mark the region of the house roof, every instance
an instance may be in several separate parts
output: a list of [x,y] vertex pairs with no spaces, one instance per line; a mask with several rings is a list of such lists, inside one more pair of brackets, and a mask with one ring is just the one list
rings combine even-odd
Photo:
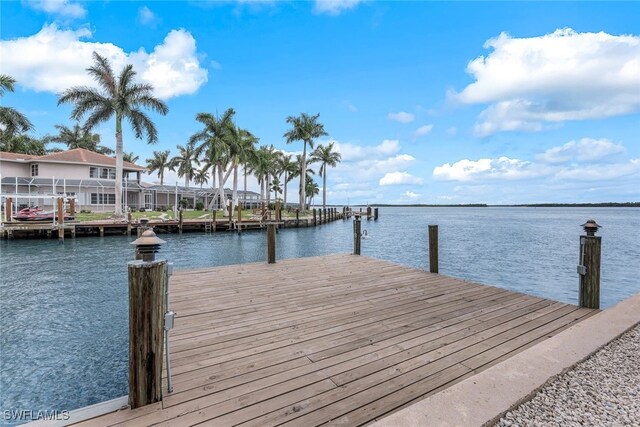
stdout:
[[[81,148],[77,148],[70,150],[57,152],[42,156],[32,158],[31,161],[59,162],[70,163],[81,163],[91,165],[110,166],[115,167],[116,163],[116,159],[112,157]],[[123,163],[125,169],[132,170],[145,171],[144,167],[125,161]]]
[[28,160],[34,157],[30,155],[18,153],[6,152],[0,151],[0,159],[5,160]]

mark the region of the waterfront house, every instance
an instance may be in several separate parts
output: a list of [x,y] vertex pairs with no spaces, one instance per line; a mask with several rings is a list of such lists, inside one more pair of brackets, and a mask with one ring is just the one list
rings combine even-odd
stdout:
[[[72,197],[76,199],[77,208],[96,212],[111,211],[115,208],[115,158],[80,148],[38,156],[15,153],[0,152],[0,195],[13,198],[15,207],[38,206],[45,208],[53,208],[54,196]],[[194,207],[198,200],[206,206],[214,196],[215,190],[191,187],[147,184],[141,181],[141,175],[146,169],[142,166],[124,161],[123,166],[123,206],[135,209],[144,208],[148,210],[163,208],[172,208],[179,200],[186,199],[189,207]],[[260,202],[260,194],[249,191],[238,191],[238,200],[248,207],[257,207]],[[231,199],[231,190],[225,188],[225,199]]]

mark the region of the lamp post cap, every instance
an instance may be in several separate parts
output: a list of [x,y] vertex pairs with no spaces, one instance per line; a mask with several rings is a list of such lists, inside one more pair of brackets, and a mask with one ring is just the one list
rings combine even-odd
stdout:
[[155,233],[152,229],[147,229],[142,233],[140,237],[131,243],[132,244],[138,246],[161,245],[167,242],[157,237]]

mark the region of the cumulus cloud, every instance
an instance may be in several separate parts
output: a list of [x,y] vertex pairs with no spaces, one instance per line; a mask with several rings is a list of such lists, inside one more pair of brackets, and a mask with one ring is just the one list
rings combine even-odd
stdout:
[[347,143],[340,143],[334,140],[329,141],[335,144],[336,151],[340,152],[343,161],[349,161],[360,160],[366,158],[378,158],[382,156],[389,156],[397,153],[400,149],[400,144],[398,140],[383,140],[383,142],[375,146],[365,146]]
[[72,2],[68,0],[27,0],[26,4],[32,8],[50,14],[70,18],[83,18],[86,14],[86,9],[78,3]]
[[95,51],[111,60],[114,70],[118,70],[126,64],[130,62],[138,73],[139,80],[153,85],[156,96],[166,99],[181,95],[195,93],[208,79],[208,71],[200,66],[195,40],[190,33],[182,29],[170,31],[161,44],[155,45],[153,52],[146,52],[144,48],[128,53],[121,48],[110,43],[91,42],[83,40],[92,36],[92,32],[87,28],[72,30],[61,29],[55,23],[43,27],[41,31],[32,36],[0,41],[0,55],[3,59],[0,65],[0,72],[14,76],[19,84],[34,90],[58,93],[70,87],[81,85],[96,86],[93,80],[85,70],[93,63],[92,52]]
[[423,180],[419,177],[417,177],[406,172],[389,172],[384,175],[379,181],[379,185],[383,186],[390,185],[415,184],[422,184]]
[[605,140],[599,140],[588,138],[583,138],[579,142],[571,141],[561,146],[551,148],[535,156],[538,162],[519,159],[513,159],[505,156],[494,159],[486,158],[475,160],[463,159],[453,163],[448,163],[435,167],[432,175],[434,179],[446,181],[473,182],[492,180],[518,180],[534,178],[546,178],[552,181],[562,181],[566,180],[579,181],[606,180],[640,174],[640,159],[619,160],[615,163],[602,163],[603,159],[625,152],[624,146]]
[[399,111],[401,112],[390,112],[387,117],[391,120],[397,121],[403,123],[409,123],[413,121],[414,121],[415,117],[413,114],[405,112]]
[[408,191],[408,190],[403,193],[403,197],[409,199],[415,199],[419,197],[419,194],[416,193],[412,191]]
[[460,92],[448,94],[453,100],[466,104],[491,104],[480,115],[474,131],[477,136],[486,136],[501,131],[538,131],[544,129],[545,124],[574,120],[598,119],[637,112],[640,108],[640,37],[631,35],[616,36],[605,33],[579,33],[569,29],[559,29],[552,33],[537,37],[525,38],[514,38],[505,33],[487,41],[483,47],[493,50],[486,56],[481,56],[468,63],[467,70],[476,80]]
[[584,138],[579,141],[571,141],[561,146],[553,147],[535,156],[538,160],[549,163],[560,163],[572,161],[583,162],[590,162],[602,160],[617,154],[624,153],[626,149],[620,144],[616,144],[607,139],[600,139]]
[[361,4],[363,0],[316,0],[314,7],[314,12],[319,14],[338,15],[345,11],[355,8],[360,2]]
[[415,131],[414,136],[417,137],[423,136],[429,134],[433,128],[433,126],[432,124],[428,124],[420,127]]
[[142,24],[154,28],[155,28],[161,20],[146,6],[144,6],[139,9],[138,14],[138,21]]

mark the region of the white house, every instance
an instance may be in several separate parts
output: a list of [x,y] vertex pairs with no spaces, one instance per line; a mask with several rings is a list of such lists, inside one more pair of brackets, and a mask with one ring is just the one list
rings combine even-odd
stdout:
[[[78,208],[94,211],[112,211],[115,206],[115,159],[111,157],[84,149],[79,148],[40,156],[33,156],[15,153],[0,152],[0,195],[7,197],[12,197],[16,208],[31,206],[52,207],[53,198],[38,198],[38,196],[63,195],[76,198]],[[194,206],[198,200],[206,204],[214,195],[214,189],[202,189],[191,187],[150,185],[141,181],[141,173],[145,171],[144,167],[124,161],[123,168],[123,205],[137,209],[143,208],[152,209],[174,206],[177,200],[187,199],[189,206]],[[259,193],[238,191],[239,201],[250,207],[256,207],[260,202]],[[231,199],[231,190],[225,188],[225,198]]]

